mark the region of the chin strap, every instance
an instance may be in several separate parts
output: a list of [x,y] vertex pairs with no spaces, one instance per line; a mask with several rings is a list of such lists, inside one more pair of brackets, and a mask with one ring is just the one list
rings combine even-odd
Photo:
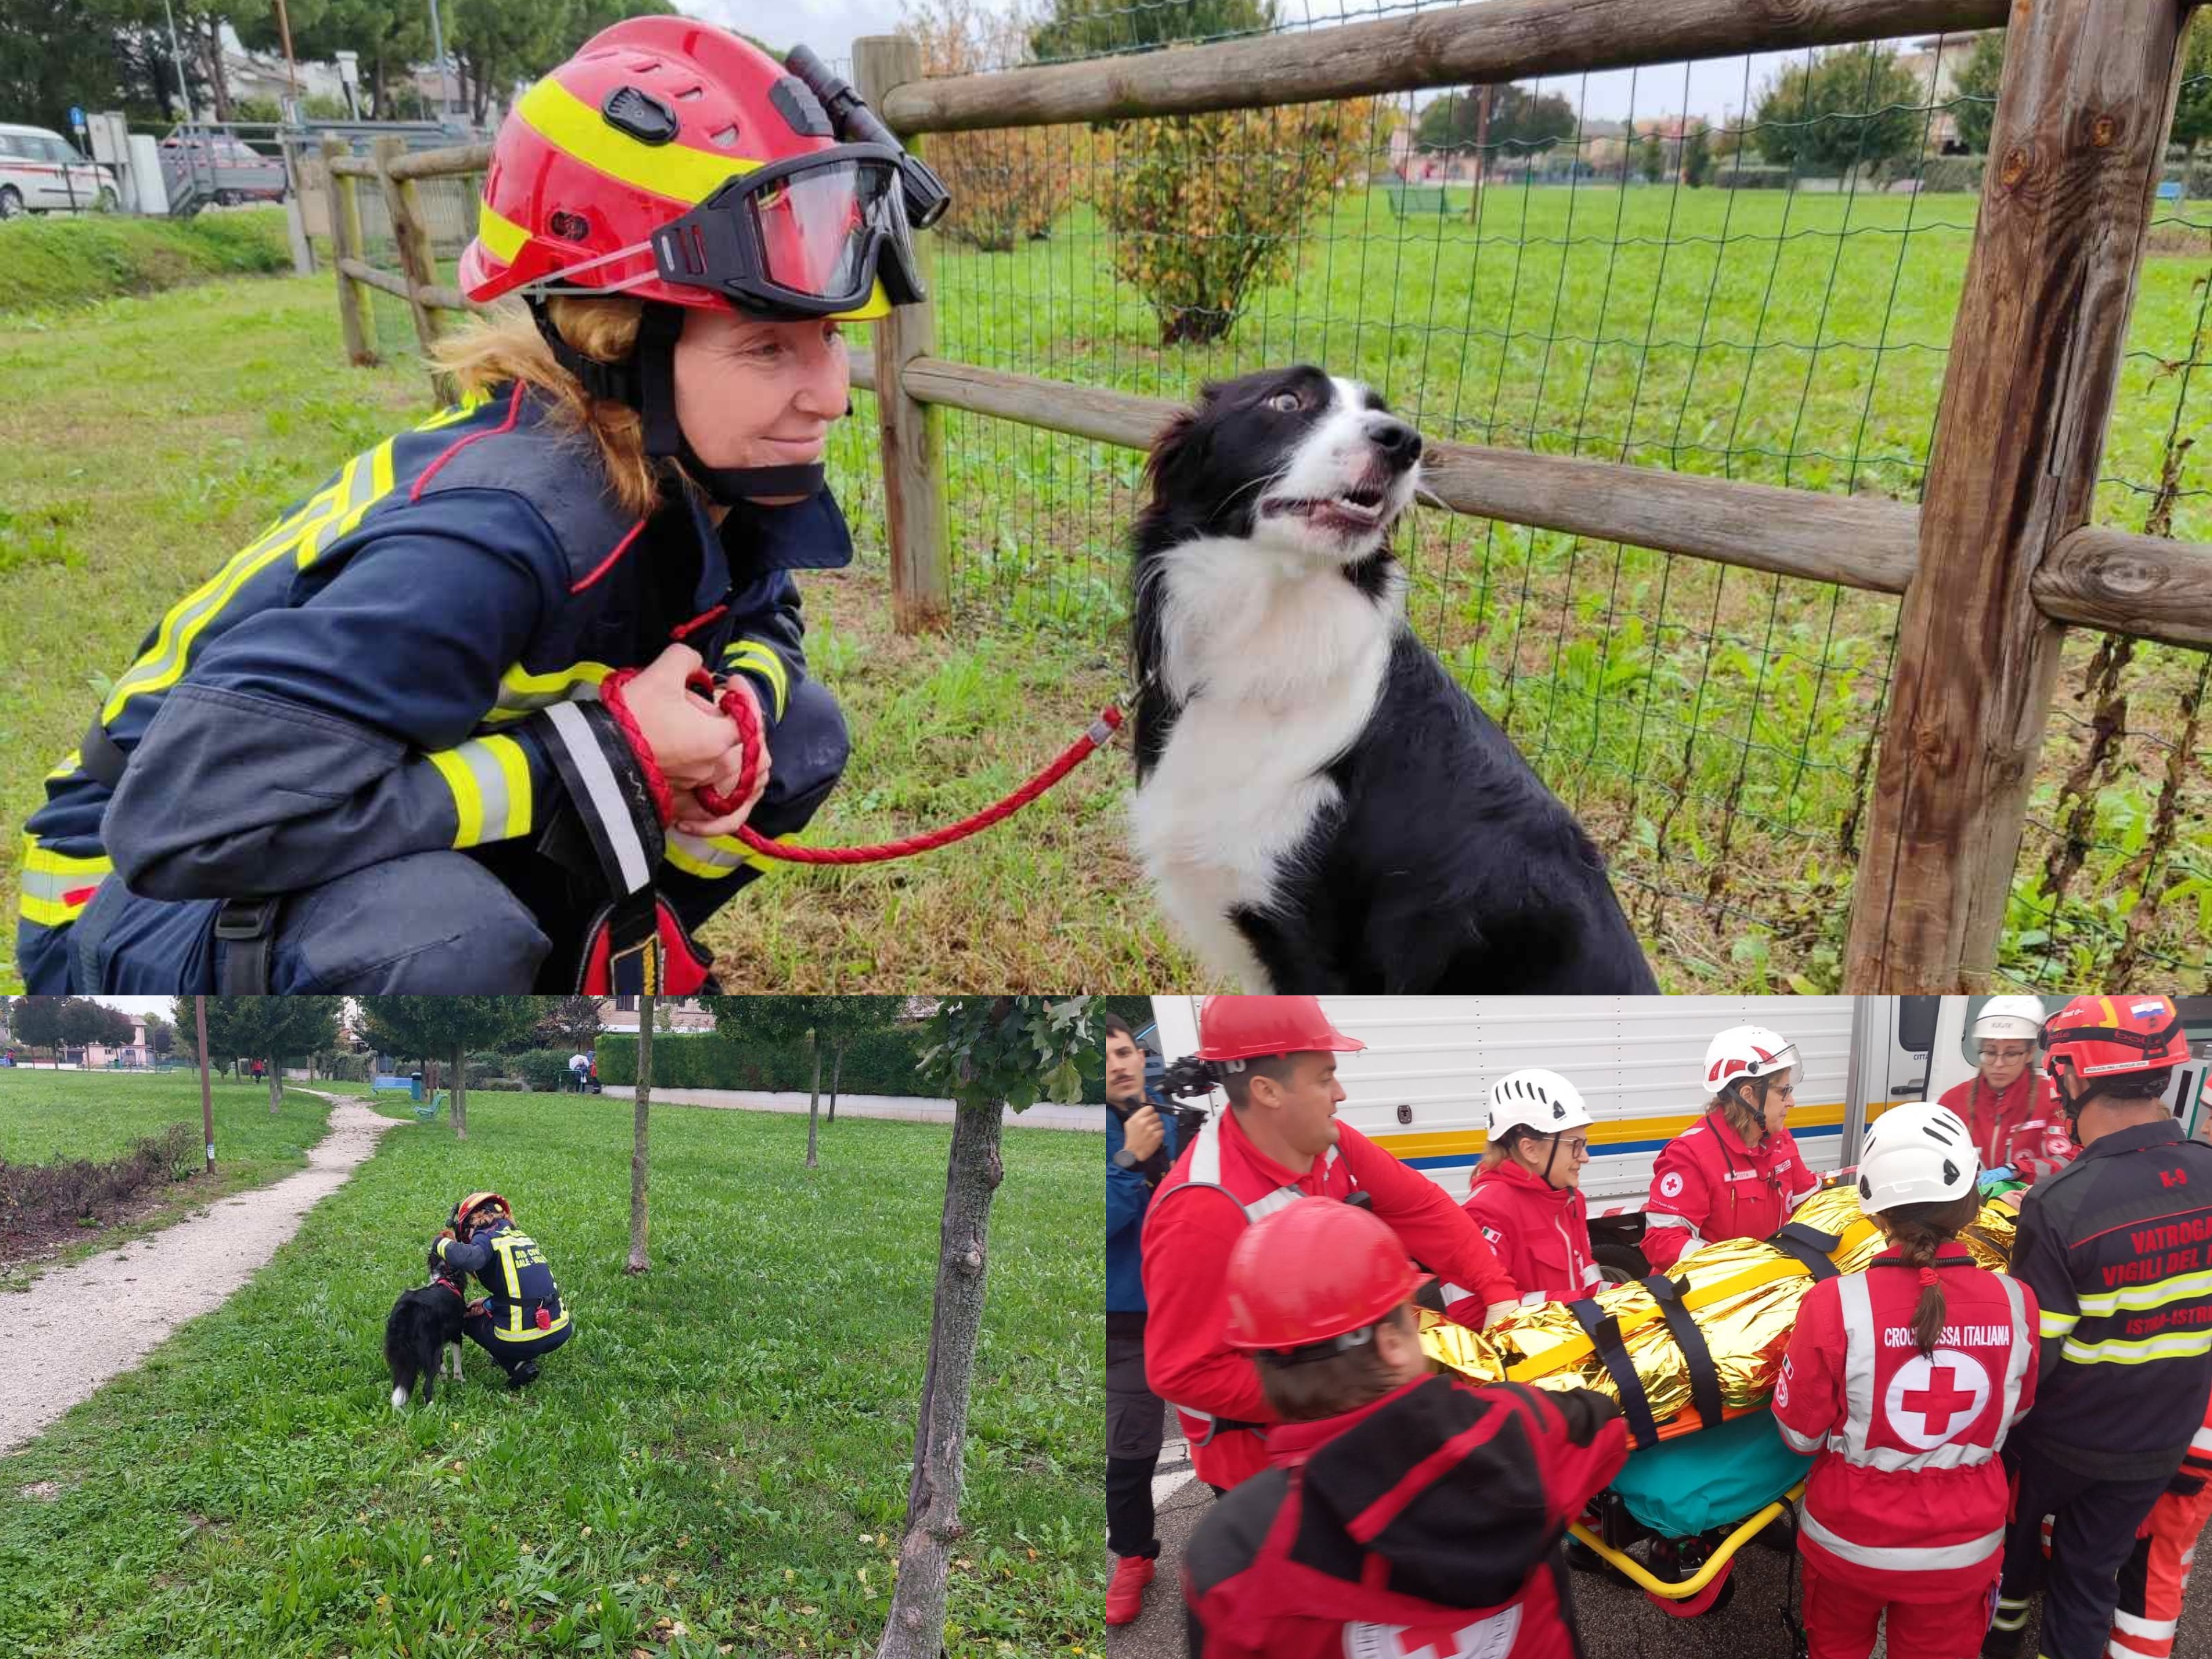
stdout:
[[636,410],[642,418],[645,453],[653,459],[677,464],[712,502],[731,507],[755,497],[811,496],[826,487],[826,468],[820,463],[742,468],[715,468],[697,457],[682,428],[676,410],[674,352],[684,325],[684,308],[651,301],[644,304],[633,358],[623,363],[606,363],[583,355],[561,336],[542,297],[532,295],[528,301],[534,324],[558,362],[578,380],[588,394]]

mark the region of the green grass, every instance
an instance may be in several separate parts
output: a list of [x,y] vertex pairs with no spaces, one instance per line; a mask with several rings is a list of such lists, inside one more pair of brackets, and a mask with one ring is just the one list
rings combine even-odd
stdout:
[[4,291],[0,291],[0,320],[15,313],[15,321],[58,318],[106,298],[172,289],[223,275],[289,270],[291,260],[283,209],[204,213],[187,220],[144,219],[113,215],[24,217],[0,225],[0,266],[8,272]]
[[[1431,434],[1830,490],[1917,498],[1969,246],[1974,199],[1584,187],[1491,190],[1479,232],[1457,216],[1396,220],[1383,191],[1348,192],[1307,235],[1291,276],[1249,295],[1227,341],[1164,351],[1143,298],[1112,276],[1110,234],[1078,203],[1046,240],[1002,255],[942,246],[936,272],[940,353],[992,367],[1181,398],[1205,378],[1306,357],[1368,379]],[[1667,989],[1699,992],[1835,989],[1897,606],[1893,599],[1489,521],[1422,512],[1399,540],[1413,576],[1413,622],[1598,836]],[[123,303],[36,335],[0,330],[0,374],[19,394],[0,417],[0,562],[16,602],[0,619],[0,659],[22,665],[23,696],[0,712],[0,809],[17,819],[161,607],[355,452],[425,406],[404,307],[375,301],[384,368],[343,369],[329,281],[232,283]],[[946,638],[907,641],[890,630],[872,408],[866,393],[833,447],[833,474],[863,550],[853,571],[806,578],[811,662],[848,708],[855,758],[812,836],[832,844],[913,833],[992,800],[1057,750],[1119,687],[1125,531],[1137,500],[1138,455],[954,411],[944,416],[958,626]],[[732,989],[915,989],[975,984],[1200,985],[1145,893],[1122,831],[1127,758],[1096,760],[1015,824],[924,859],[840,872],[778,872],[708,929]],[[2094,635],[2071,635],[2014,884],[2002,967],[2022,983],[2088,986],[2124,965],[2161,983],[2212,937],[2212,726],[2175,757],[2206,654],[2143,645],[2118,677],[2118,714],[2084,692]],[[2212,481],[2197,449],[2207,377],[2188,375],[2209,247],[2170,216],[2140,282],[2098,516],[2136,529],[2171,453],[2174,533],[2212,539]],[[2071,842],[2082,862],[2054,894],[2044,861]],[[196,373],[176,375],[169,343],[190,333]],[[2152,859],[2162,803],[2175,814],[2166,855]],[[2069,776],[2088,762],[2085,805],[2067,800]]]
[[[106,1162],[125,1154],[136,1141],[179,1122],[191,1124],[197,1142],[203,1115],[198,1077],[80,1073],[19,1067],[0,1071],[0,1162],[33,1165],[67,1158]],[[217,1082],[211,1088],[216,1152],[216,1170],[144,1194],[149,1204],[118,1224],[87,1231],[82,1238],[10,1268],[0,1266],[0,1289],[21,1288],[38,1273],[153,1231],[234,1192],[265,1186],[307,1164],[307,1150],[326,1133],[330,1103],[289,1087],[279,1114],[270,1114],[266,1085]]]
[[[481,1094],[464,1146],[440,1129],[399,1128],[249,1285],[0,1468],[0,1650],[53,1659],[428,1656],[809,1654],[867,1651],[887,1610],[927,1337],[948,1130],[861,1120],[825,1127],[821,1170],[802,1168],[805,1123],[787,1117],[664,1107],[653,1115],[653,1273],[625,1276],[630,1113],[625,1103]],[[969,1425],[967,1485],[945,1644],[955,1656],[1045,1655],[1095,1644],[1103,1508],[1098,1472],[1097,1253],[1067,1246],[1103,1224],[1092,1137],[1012,1130],[993,1225],[989,1294]],[[420,1278],[422,1249],[459,1191],[488,1185],[505,1193],[550,1256],[579,1330],[520,1396],[471,1348],[465,1382],[429,1410],[392,1414],[380,1341],[392,1297]]]

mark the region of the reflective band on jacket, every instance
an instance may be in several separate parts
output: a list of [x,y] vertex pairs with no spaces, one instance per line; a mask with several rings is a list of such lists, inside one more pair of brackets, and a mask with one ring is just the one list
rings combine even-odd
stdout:
[[2127,1286],[2108,1292],[2077,1296],[2080,1317],[2112,1316],[2122,1311],[2139,1312],[2167,1305],[2173,1302],[2212,1293],[2212,1269],[2179,1274],[2145,1284]]
[[2062,1345],[2062,1359],[2084,1364],[2096,1363],[2139,1364],[2166,1358],[2202,1356],[2212,1352],[2212,1329],[2196,1333],[2172,1333],[2141,1339],[2110,1339],[2098,1343],[2083,1343],[2069,1338]]
[[25,835],[19,877],[19,910],[24,920],[33,926],[51,927],[67,926],[77,920],[113,866],[105,855],[78,856],[53,852],[41,846],[33,836]]
[[789,692],[788,670],[783,660],[763,641],[743,638],[731,646],[725,654],[724,662],[731,669],[757,672],[768,681],[773,691],[773,714],[781,720],[787,703]]
[[528,762],[517,741],[507,736],[489,736],[427,756],[453,793],[457,816],[457,828],[453,847],[461,848],[523,836],[532,829],[532,789]]
[[1966,1568],[1993,1558],[2002,1547],[2004,1529],[2001,1527],[1980,1537],[1954,1545],[1933,1547],[1924,1546],[1881,1547],[1856,1544],[1841,1538],[1825,1527],[1809,1512],[1802,1516],[1800,1523],[1805,1535],[1837,1557],[1865,1566],[1898,1571],[1925,1571]]
[[1694,1240],[1701,1237],[1695,1224],[1684,1217],[1668,1213],[1647,1212],[1645,1217],[1646,1231],[1657,1228],[1679,1228],[1687,1231]]
[[[685,872],[708,879],[724,879],[738,868],[750,866],[766,872],[776,869],[782,862],[754,851],[736,836],[700,837],[672,828],[666,833],[664,860]],[[782,844],[795,842],[795,834],[772,838]]]
[[2052,1338],[2063,1336],[2070,1333],[2080,1322],[2081,1316],[2065,1314],[2048,1310],[2040,1310],[2039,1320],[2039,1333],[2041,1337]]
[[501,674],[495,705],[484,718],[483,724],[495,726],[515,721],[537,710],[569,701],[598,701],[599,686],[613,670],[610,665],[581,660],[565,667],[533,673],[515,664]]
[[[1982,1446],[1954,1440],[1924,1451],[1868,1445],[1873,1417],[1877,1343],[1867,1275],[1860,1272],[1836,1279],[1845,1339],[1844,1373],[1846,1419],[1841,1432],[1829,1436],[1825,1445],[1854,1465],[1885,1471],[1977,1467],[1997,1456],[2014,1419],[2033,1347],[2027,1332],[2025,1305],[2018,1282],[2002,1275],[1996,1276],[2009,1305],[2012,1340],[2002,1380],[1999,1424],[1992,1445]],[[1784,1428],[1784,1437],[1794,1449],[1808,1455],[1819,1449],[1819,1443]]]
[[2179,1619],[2151,1620],[2130,1613],[2123,1608],[2115,1610],[2114,1617],[2115,1627],[2124,1634],[2153,1639],[2170,1638],[2176,1634]]

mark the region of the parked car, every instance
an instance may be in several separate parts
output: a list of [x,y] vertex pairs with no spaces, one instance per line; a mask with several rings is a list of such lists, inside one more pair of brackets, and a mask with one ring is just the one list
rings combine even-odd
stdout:
[[225,207],[250,200],[283,201],[289,187],[283,160],[264,155],[228,133],[204,131],[173,132],[161,141],[160,148],[165,182],[172,204],[181,201],[195,185],[200,194]]
[[88,160],[58,132],[27,125],[0,124],[0,220],[18,217],[27,213],[94,210],[112,210],[120,201],[120,191],[112,169]]

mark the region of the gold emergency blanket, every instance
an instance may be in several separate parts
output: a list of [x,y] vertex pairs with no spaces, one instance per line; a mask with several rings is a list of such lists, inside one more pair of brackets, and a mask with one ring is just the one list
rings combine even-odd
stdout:
[[[1667,1276],[1685,1285],[1683,1299],[1711,1355],[1726,1412],[1755,1409],[1766,1404],[1802,1297],[1814,1281],[1802,1262],[1768,1243],[1739,1240],[1706,1243]],[[1562,1303],[1549,1303],[1512,1315],[1488,1331],[1478,1332],[1423,1312],[1422,1341],[1431,1359],[1477,1382],[1511,1380],[1553,1389],[1589,1388],[1619,1401],[1619,1388],[1573,1313]],[[1661,1427],[1686,1414],[1694,1425],[1689,1369],[1651,1292],[1639,1283],[1602,1287],[1594,1298],[1602,1311],[1618,1319],[1625,1349]],[[1863,1269],[1886,1245],[1880,1230],[1861,1212],[1854,1189],[1837,1185],[1817,1192],[1801,1206],[1791,1219],[1841,1240],[1830,1257],[1844,1273]],[[1991,1199],[1961,1238],[1978,1267],[2002,1271],[2009,1261],[2018,1211],[2001,1199]]]

